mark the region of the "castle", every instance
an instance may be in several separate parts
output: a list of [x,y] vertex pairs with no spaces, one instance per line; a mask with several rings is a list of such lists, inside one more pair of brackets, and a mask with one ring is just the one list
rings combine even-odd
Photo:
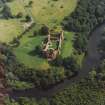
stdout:
[[[64,32],[62,31],[59,33],[55,33],[55,35],[52,35],[49,31],[47,37],[45,41],[45,42],[42,43],[42,50],[43,56],[49,60],[50,61],[56,59],[57,55],[61,54],[60,53],[60,49],[61,51],[62,44],[64,40]],[[56,45],[56,46],[54,49],[53,44],[54,42]]]

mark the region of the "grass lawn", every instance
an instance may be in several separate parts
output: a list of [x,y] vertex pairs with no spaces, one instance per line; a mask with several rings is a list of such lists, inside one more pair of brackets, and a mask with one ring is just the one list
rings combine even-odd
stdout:
[[26,13],[25,9],[23,5],[23,1],[21,0],[13,0],[12,2],[8,2],[7,4],[10,8],[12,13],[13,16],[14,14],[14,16],[21,12],[22,13],[25,15]]
[[19,21],[10,19],[8,20],[6,20],[0,19],[0,41],[8,43],[8,42],[12,41],[12,39],[18,35],[20,35],[20,33],[21,33],[23,29],[22,25]]
[[13,0],[15,1],[8,3],[8,4],[11,8],[13,14],[15,15],[20,12],[22,12],[25,16],[27,11],[27,14],[31,15],[36,22],[36,23],[43,24],[47,24],[47,25],[52,27],[53,26],[59,25],[64,18],[64,17],[69,15],[72,11],[73,12],[77,4],[77,1],[79,0],[66,0],[66,3],[65,0],[56,0],[58,1],[50,0],[31,0],[32,1],[33,1],[32,7],[27,7],[28,4],[30,0]]
[[36,55],[32,55],[30,54],[33,50],[34,52],[34,50],[37,45],[41,45],[43,38],[42,36],[37,36],[33,38],[29,38],[29,36],[27,35],[23,37],[20,41],[21,42],[20,46],[14,49],[14,52],[17,58],[20,62],[25,64],[27,66],[31,68],[40,69],[48,69],[50,67],[47,61],[47,60],[44,59],[35,54]]
[[66,0],[66,3],[65,0],[60,0],[56,1],[52,0],[33,0],[34,3],[31,10],[33,16],[36,21],[42,24],[48,24],[50,26],[59,24],[57,25],[61,24],[60,23],[64,18],[66,16],[72,12],[73,12],[76,6],[77,2],[77,0]]
[[[35,68],[37,70],[46,70],[51,67],[49,66],[48,62],[44,59],[40,58],[36,56],[32,56],[28,55],[28,53],[23,50],[19,49],[18,49],[14,51],[16,52],[15,53],[17,57],[17,58],[21,63],[26,64],[24,65],[30,68]],[[28,52],[28,49],[27,50]]]
[[72,54],[73,50],[73,40],[72,42],[73,38],[73,34],[75,33],[71,32],[65,32],[64,34],[65,40],[62,45],[61,54],[62,57],[64,58],[68,57]]

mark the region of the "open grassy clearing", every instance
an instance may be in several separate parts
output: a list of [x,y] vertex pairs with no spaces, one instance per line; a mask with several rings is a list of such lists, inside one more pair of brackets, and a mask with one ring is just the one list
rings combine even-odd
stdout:
[[14,53],[15,53],[17,58],[20,62],[25,64],[27,66],[31,68],[42,69],[48,69],[50,67],[47,61],[47,60],[44,59],[38,56],[35,52],[33,54],[29,54],[34,51],[36,46],[39,45],[41,45],[42,44],[43,36],[28,37],[32,34],[31,30],[28,34],[27,32],[27,35],[23,36],[23,38],[19,41],[21,42],[19,46],[20,47],[18,47],[14,49]]
[[20,21],[9,19],[10,20],[6,20],[0,19],[0,41],[8,43],[8,42],[12,41],[12,39],[18,35],[20,35],[23,29],[22,24],[23,23],[18,22]]
[[26,14],[26,12],[32,16],[33,16],[33,17],[36,22],[37,23],[50,25],[49,26],[59,25],[64,18],[64,17],[69,15],[72,11],[73,12],[76,6],[77,2],[77,0],[66,0],[66,3],[65,0],[56,0],[58,1],[50,0],[32,0],[33,2],[32,7],[27,7],[28,4],[30,0],[14,0],[14,1],[7,4],[11,7],[12,13],[16,15],[17,13],[22,12],[24,14]]
[[72,32],[65,32],[64,37],[65,35],[65,40],[62,46],[61,55],[63,58],[69,57],[72,53],[73,51],[73,40],[72,42],[74,33]]
[[24,8],[22,0],[13,0],[12,2],[8,2],[7,4],[10,8],[12,13],[12,15],[16,15],[21,12],[22,13],[25,15],[26,13],[25,8]]
[[[38,70],[41,70],[44,69],[46,70],[51,67],[49,65],[47,61],[47,60],[40,58],[37,56],[32,56],[28,55],[27,51],[23,51],[25,50],[23,49],[24,50],[19,49],[15,50],[15,53],[17,58],[21,63],[26,64],[24,65],[30,68],[34,68]],[[27,50],[28,50],[28,49],[27,48]]]
[[65,0],[60,0],[56,1],[52,0],[33,0],[34,3],[31,10],[32,14],[33,15],[35,20],[40,23],[47,24],[50,26],[54,24],[57,25],[57,24],[59,25],[60,23],[64,18],[66,16],[72,12],[73,12],[76,6],[76,4],[77,0],[66,0],[66,3]]

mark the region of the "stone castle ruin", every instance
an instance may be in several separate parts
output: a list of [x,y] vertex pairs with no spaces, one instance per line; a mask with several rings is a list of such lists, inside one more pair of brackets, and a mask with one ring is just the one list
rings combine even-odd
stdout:
[[[42,50],[43,56],[49,60],[50,61],[56,59],[57,55],[61,54],[60,53],[60,49],[61,51],[62,44],[64,40],[64,32],[62,31],[59,33],[55,33],[53,34],[49,32],[51,31],[49,31],[47,36],[45,40],[44,41],[43,43],[42,41]],[[55,44],[55,48],[54,45],[53,44]]]

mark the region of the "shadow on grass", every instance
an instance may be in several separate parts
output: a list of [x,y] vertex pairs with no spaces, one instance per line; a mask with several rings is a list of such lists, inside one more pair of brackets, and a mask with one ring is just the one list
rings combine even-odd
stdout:
[[44,58],[41,50],[37,47],[36,48],[28,53],[28,55],[32,56],[36,56],[40,58]]

